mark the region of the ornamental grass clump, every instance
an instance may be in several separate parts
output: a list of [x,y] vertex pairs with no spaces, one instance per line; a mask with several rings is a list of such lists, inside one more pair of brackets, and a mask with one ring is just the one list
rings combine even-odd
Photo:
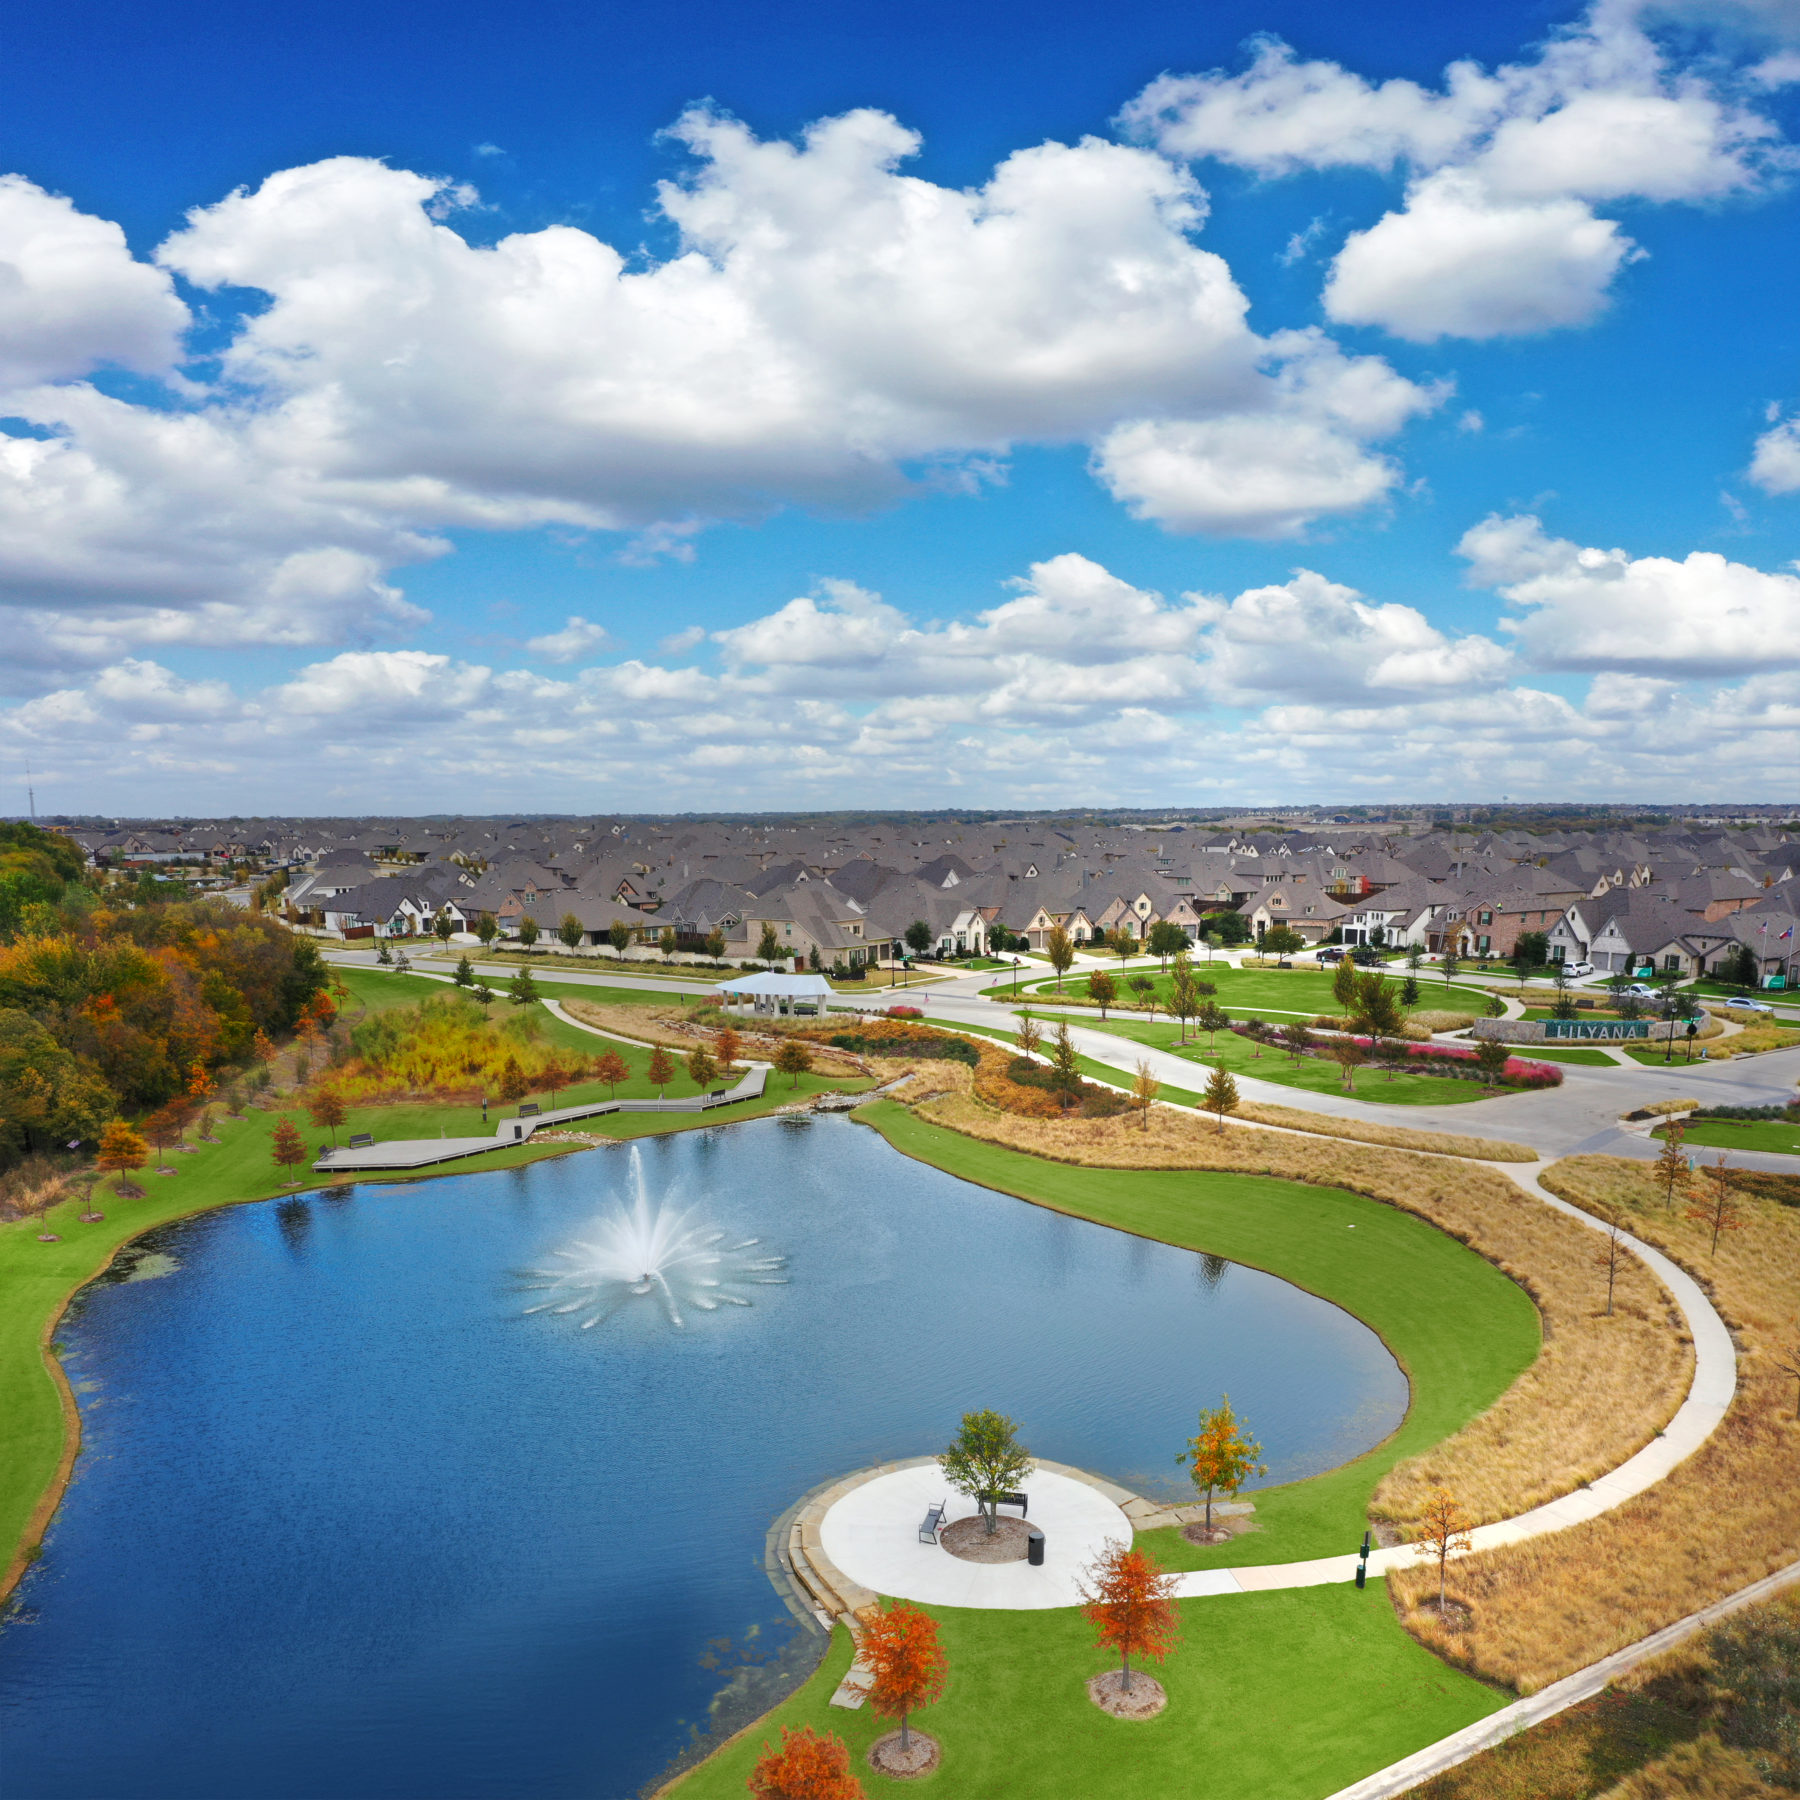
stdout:
[[480,1005],[457,990],[427,997],[415,1008],[398,1008],[369,1016],[350,1031],[350,1059],[331,1072],[332,1089],[351,1104],[387,1101],[402,1097],[464,1098],[498,1090],[509,1067],[518,1070],[530,1092],[558,1052],[544,1040],[536,1011],[516,1011],[497,1024],[489,1022]]

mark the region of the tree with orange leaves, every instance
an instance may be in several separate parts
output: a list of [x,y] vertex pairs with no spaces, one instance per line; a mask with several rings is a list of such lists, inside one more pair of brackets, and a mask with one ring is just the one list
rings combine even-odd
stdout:
[[607,1083],[610,1095],[616,1095],[617,1083],[630,1079],[630,1069],[624,1058],[615,1051],[610,1050],[594,1058],[591,1068],[594,1079]]
[[345,1122],[347,1109],[343,1098],[335,1089],[321,1086],[305,1098],[305,1104],[314,1124],[330,1130],[335,1149],[335,1130]]
[[1414,1539],[1426,1556],[1435,1555],[1439,1563],[1440,1583],[1439,1615],[1446,1611],[1447,1560],[1450,1554],[1468,1552],[1472,1545],[1469,1533],[1475,1522],[1462,1511],[1451,1491],[1439,1487],[1423,1510]]
[[130,1173],[143,1165],[148,1153],[148,1147],[143,1137],[122,1119],[116,1119],[107,1125],[100,1139],[96,1159],[98,1168],[116,1176],[115,1191],[122,1198],[141,1192],[129,1180]]
[[809,1725],[796,1732],[783,1726],[781,1747],[773,1749],[765,1739],[764,1750],[748,1781],[749,1791],[760,1800],[863,1800],[864,1790],[859,1780],[849,1772],[849,1748],[836,1734],[817,1735]]
[[868,1702],[879,1717],[899,1719],[901,1755],[910,1754],[909,1713],[935,1701],[941,1693],[949,1670],[934,1618],[918,1608],[899,1603],[864,1619],[857,1659],[871,1674]]
[[314,993],[302,1011],[302,1020],[310,1019],[321,1029],[328,1030],[336,1020],[338,1008],[331,996],[324,989]]
[[741,1038],[732,1025],[724,1024],[717,1031],[715,1039],[715,1053],[721,1074],[729,1075],[737,1058],[741,1052]]
[[1083,1614],[1096,1629],[1099,1647],[1120,1652],[1123,1685],[1128,1692],[1131,1686],[1131,1655],[1161,1662],[1175,1646],[1179,1632],[1179,1615],[1174,1599],[1177,1577],[1165,1571],[1153,1556],[1119,1541],[1110,1541],[1079,1578]]
[[1204,1528],[1209,1537],[1212,1531],[1212,1504],[1215,1489],[1233,1496],[1248,1477],[1267,1473],[1267,1467],[1259,1462],[1261,1444],[1252,1438],[1230,1406],[1228,1395],[1222,1395],[1221,1408],[1200,1411],[1198,1431],[1175,1461],[1186,1464],[1196,1489],[1204,1492],[1206,1509]]
[[[307,1155],[306,1147],[300,1133],[284,1114],[279,1119],[272,1135],[272,1155],[275,1162],[285,1170],[290,1170],[305,1162]],[[294,1185],[299,1177],[290,1175],[288,1185]]]
[[189,1099],[196,1105],[204,1104],[214,1093],[214,1083],[201,1062],[196,1060],[192,1065],[186,1091]]
[[252,1045],[253,1054],[264,1064],[272,1063],[278,1053],[274,1045],[259,1026],[255,1034]]
[[185,1094],[178,1094],[148,1116],[144,1122],[144,1131],[157,1150],[157,1172],[172,1173],[163,1163],[164,1152],[171,1140],[179,1145],[192,1107]]
[[668,1084],[675,1078],[676,1068],[663,1047],[658,1044],[653,1050],[646,1072],[648,1081],[659,1089],[659,1098]]

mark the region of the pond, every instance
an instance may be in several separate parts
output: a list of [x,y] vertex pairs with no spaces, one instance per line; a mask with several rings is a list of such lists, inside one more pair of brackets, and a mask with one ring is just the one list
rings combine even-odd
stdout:
[[[1174,1458],[1199,1409],[1227,1390],[1263,1440],[1272,1482],[1320,1471],[1381,1440],[1404,1416],[1406,1380],[1378,1338],[1345,1313],[1266,1274],[1121,1234],[996,1194],[902,1157],[870,1129],[825,1118],[715,1127],[507,1170],[311,1195],[218,1211],[157,1232],[129,1272],[86,1289],[58,1333],[86,1432],[76,1479],[0,1635],[0,1721],[7,1800],[465,1800],[626,1800],[710,1725],[736,1725],[818,1652],[763,1572],[768,1527],[807,1488],[868,1463],[941,1449],[969,1407],[1006,1410],[1034,1451],[1173,1499],[1184,1492]],[[619,1215],[641,1190],[649,1210],[690,1208],[670,1256],[725,1254],[728,1266],[682,1262],[673,1282],[606,1279],[605,1256],[643,1257]]]

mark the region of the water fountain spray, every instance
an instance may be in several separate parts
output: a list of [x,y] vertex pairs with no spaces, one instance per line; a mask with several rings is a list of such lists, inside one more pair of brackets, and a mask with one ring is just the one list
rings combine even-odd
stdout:
[[631,1201],[600,1222],[596,1235],[555,1252],[568,1266],[528,1271],[532,1286],[551,1296],[526,1312],[579,1315],[582,1329],[593,1328],[638,1297],[659,1301],[673,1327],[683,1327],[683,1308],[712,1312],[723,1305],[750,1306],[752,1300],[736,1290],[750,1286],[785,1284],[786,1257],[767,1253],[755,1238],[727,1244],[728,1232],[692,1220],[692,1211],[654,1200],[648,1193],[640,1151],[635,1145],[629,1153]]

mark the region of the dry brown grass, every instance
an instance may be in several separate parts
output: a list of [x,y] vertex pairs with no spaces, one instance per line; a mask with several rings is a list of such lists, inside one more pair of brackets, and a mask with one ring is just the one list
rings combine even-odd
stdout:
[[1367,1123],[1279,1105],[1241,1102],[1235,1116],[1248,1121],[1325,1136],[1412,1150],[1423,1153],[1488,1161],[1535,1162],[1538,1156],[1533,1148],[1509,1141]]
[[1800,1042],[1800,1031],[1764,1023],[1748,1026],[1744,1031],[1708,1045],[1709,1059],[1734,1056],[1760,1054],[1767,1051],[1786,1048]]
[[1532,1199],[1498,1171],[1394,1149],[1234,1126],[1220,1134],[1211,1122],[1171,1107],[1153,1110],[1146,1130],[1128,1119],[1056,1121],[1015,1117],[984,1106],[971,1093],[945,1092],[918,1107],[920,1116],[953,1130],[1053,1160],[1094,1166],[1232,1170],[1347,1188],[1424,1217],[1492,1261],[1533,1295],[1545,1322],[1545,1347],[1536,1361],[1489,1411],[1427,1454],[1398,1465],[1375,1491],[1375,1515],[1404,1528],[1436,1485],[1449,1486],[1478,1521],[1507,1517],[1561,1495],[1625,1460],[1665,1425],[1687,1390],[1692,1355],[1669,1297],[1634,1258],[1623,1264],[1613,1317],[1603,1316],[1604,1281],[1592,1265],[1595,1234]]
[[1630,1110],[1622,1116],[1634,1120],[1662,1116],[1694,1110],[1704,1103],[1696,1097],[1683,1097],[1653,1102]]
[[1794,1380],[1778,1368],[1779,1347],[1792,1341],[1800,1294],[1800,1209],[1752,1195],[1739,1195],[1746,1227],[1724,1237],[1712,1257],[1705,1226],[1665,1207],[1650,1163],[1580,1155],[1555,1164],[1542,1180],[1557,1193],[1597,1215],[1615,1208],[1637,1235],[1660,1246],[1704,1283],[1740,1346],[1739,1391],[1722,1425],[1707,1443],[1656,1487],[1601,1518],[1530,1543],[1469,1557],[1452,1564],[1452,1587],[1475,1614],[1471,1628],[1446,1634],[1421,1602],[1436,1586],[1422,1571],[1390,1575],[1390,1588],[1410,1629],[1444,1657],[1484,1677],[1532,1691],[1768,1574],[1800,1556],[1800,1425],[1794,1421]]
[[[580,999],[562,999],[564,1010],[577,1021],[645,1044],[660,1044],[685,1054],[700,1043],[712,1043],[721,1016],[717,1009],[684,1008],[677,997],[640,1005],[597,1003]],[[781,1039],[773,1032],[743,1027],[732,1021],[739,1034],[742,1056],[758,1060],[772,1059]],[[814,1044],[815,1072],[831,1077],[862,1073],[860,1059]]]
[[[1719,1689],[1704,1638],[1697,1636],[1626,1673],[1603,1693],[1409,1791],[1408,1800],[1776,1800],[1782,1791],[1763,1782],[1745,1752],[1723,1745],[1718,1732],[1731,1708],[1729,1695]],[[1792,1609],[1795,1601],[1787,1597],[1751,1611],[1746,1619]]]

